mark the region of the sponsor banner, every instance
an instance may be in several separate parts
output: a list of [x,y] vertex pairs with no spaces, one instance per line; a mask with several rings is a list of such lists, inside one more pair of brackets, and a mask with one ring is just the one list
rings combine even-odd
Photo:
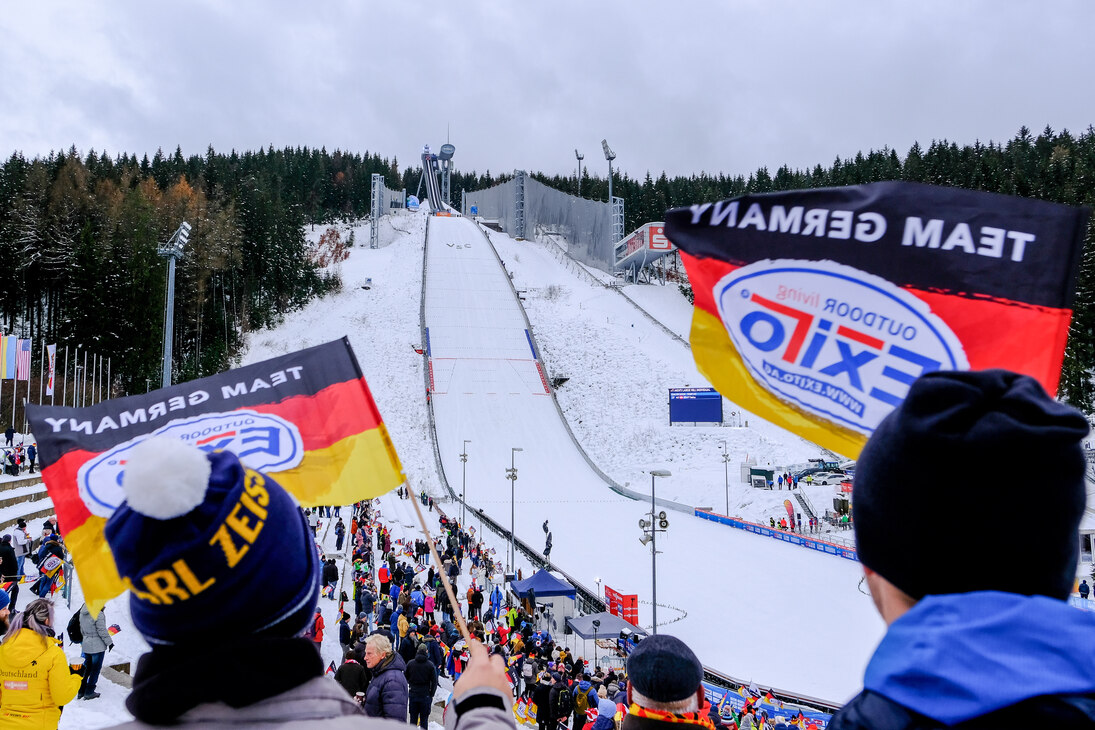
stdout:
[[1088,210],[1040,201],[911,183],[887,182],[858,186],[757,195],[669,211],[665,233],[681,251],[695,296],[691,341],[698,368],[718,390],[736,403],[824,447],[853,458],[881,419],[903,400],[911,383],[922,374],[939,370],[1004,368],[1036,377],[1050,393],[1056,393],[1071,314],[1071,302]]
[[808,537],[801,534],[746,521],[738,518],[728,517],[711,512],[697,509],[693,514],[697,517],[778,540],[858,562],[858,557],[855,549]]
[[404,481],[400,462],[346,338],[252,365],[140,395],[107,400],[87,408],[27,406],[27,414],[37,438],[43,476],[91,608],[95,611],[124,589],[102,532],[105,522],[124,500],[123,481],[127,455],[139,443],[153,434],[177,438],[209,451],[230,450],[249,468],[270,474],[305,506],[348,504],[388,492]]

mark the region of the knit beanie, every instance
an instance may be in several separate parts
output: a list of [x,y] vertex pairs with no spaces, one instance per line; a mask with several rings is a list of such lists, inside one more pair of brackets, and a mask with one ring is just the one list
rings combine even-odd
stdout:
[[703,667],[693,651],[683,642],[675,637],[663,634],[657,634],[642,639],[628,657],[626,667],[633,688],[648,699],[662,703],[680,701],[696,694],[702,684]]
[[222,639],[226,633],[286,637],[298,636],[310,623],[317,602],[321,567],[309,526],[296,501],[269,476],[244,467],[235,454],[225,451],[206,453],[176,439],[154,436],[133,448],[122,478],[126,499],[105,524],[105,534],[120,575],[131,592],[131,614],[134,625],[151,644],[176,644],[192,640],[206,642]]
[[[857,551],[861,562],[917,601],[927,594],[948,594],[990,590],[1065,599],[1070,594],[1078,558],[1078,527],[1085,506],[1084,459],[1080,443],[1090,428],[1081,413],[1051,398],[1034,378],[1002,370],[930,373],[913,383],[905,400],[881,422],[862,451],[856,467],[852,497]],[[1031,514],[1037,522],[1033,528],[1019,529]]]

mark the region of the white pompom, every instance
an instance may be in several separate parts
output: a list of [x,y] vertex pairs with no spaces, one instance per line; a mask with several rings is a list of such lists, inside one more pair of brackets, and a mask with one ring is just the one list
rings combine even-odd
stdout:
[[133,448],[126,462],[123,480],[123,487],[129,507],[139,513],[156,519],[165,520],[185,515],[204,501],[212,466],[203,451],[178,439],[162,436],[146,439]]

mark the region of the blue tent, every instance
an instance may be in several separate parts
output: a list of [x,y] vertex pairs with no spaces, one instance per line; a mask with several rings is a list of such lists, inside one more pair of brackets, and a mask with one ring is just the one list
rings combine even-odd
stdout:
[[561,596],[573,599],[576,597],[576,591],[572,585],[554,576],[546,570],[542,569],[530,577],[524,580],[511,582],[509,587],[523,600],[530,589],[534,590],[537,598],[543,598]]

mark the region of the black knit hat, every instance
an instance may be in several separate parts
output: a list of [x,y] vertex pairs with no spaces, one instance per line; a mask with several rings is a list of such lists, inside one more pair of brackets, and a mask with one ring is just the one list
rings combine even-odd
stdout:
[[680,640],[672,636],[661,634],[643,638],[627,658],[627,673],[634,690],[651,700],[661,703],[680,701],[696,694],[701,685],[703,677],[703,667],[693,651]]
[[[1065,599],[1071,590],[1078,557],[1078,526],[1085,506],[1084,459],[1080,443],[1090,428],[1081,413],[1052,399],[1034,378],[1001,370],[931,373],[914,382],[904,402],[881,422],[858,458],[853,489],[853,513],[858,554],[861,562],[916,600],[926,595],[990,590]],[[1037,524],[1023,525],[1032,516]]]

